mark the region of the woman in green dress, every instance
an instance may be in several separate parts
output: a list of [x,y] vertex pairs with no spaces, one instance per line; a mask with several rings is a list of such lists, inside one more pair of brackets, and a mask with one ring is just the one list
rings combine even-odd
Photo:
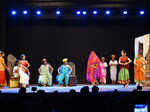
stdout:
[[130,58],[126,56],[126,54],[125,50],[122,50],[121,53],[122,56],[119,58],[120,69],[118,78],[118,82],[119,84],[123,84],[125,88],[126,87],[127,87],[130,81],[129,76],[129,64],[132,62]]
[[47,63],[47,59],[44,58],[42,61],[43,63],[38,70],[38,71],[40,75],[38,81],[39,85],[44,86],[52,86],[52,79],[53,67],[49,64]]

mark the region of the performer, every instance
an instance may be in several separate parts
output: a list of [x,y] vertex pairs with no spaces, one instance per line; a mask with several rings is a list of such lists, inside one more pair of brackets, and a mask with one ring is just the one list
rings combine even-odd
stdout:
[[121,53],[122,56],[119,58],[120,70],[118,78],[118,82],[119,84],[123,84],[125,88],[126,87],[127,87],[130,81],[129,78],[129,64],[132,62],[130,58],[126,56],[126,54],[125,50],[122,50]]
[[26,55],[25,54],[21,54],[21,58],[20,56],[21,59],[19,63],[23,65],[24,67],[22,68],[25,68],[24,71],[25,72],[29,75],[30,75],[29,69],[28,69],[30,66],[29,62],[26,60]]
[[13,71],[13,75],[11,76],[15,77],[19,77],[19,61],[17,59],[15,65],[14,63]]
[[110,67],[110,72],[112,83],[113,84],[117,83],[116,82],[117,71],[117,67],[118,63],[116,59],[115,61],[115,55],[112,55],[111,58],[112,58],[109,63]]
[[101,60],[104,67],[104,71],[103,69],[102,71],[104,82],[103,84],[106,84],[107,71],[107,67],[108,67],[106,60],[105,62],[105,57],[102,57]]
[[103,75],[102,72],[104,69],[102,62],[100,60],[94,51],[92,51],[89,56],[88,61],[87,69],[87,73],[86,77],[87,81],[92,83],[92,85],[98,85],[99,84],[98,81],[101,81],[99,82],[104,83]]
[[143,86],[143,84],[145,80],[145,76],[144,73],[145,75],[145,70],[144,66],[146,63],[145,59],[142,57],[142,54],[138,54],[138,57],[134,59],[134,71],[135,75],[134,73],[134,79],[137,85],[139,86]]
[[4,59],[5,53],[2,51],[0,51],[0,87],[8,86],[7,85],[6,77],[6,73],[5,71],[7,68],[8,72],[9,70],[5,63]]
[[26,67],[23,65],[22,66],[21,60],[18,64],[18,71],[20,78],[20,86],[23,87],[28,87],[29,85],[29,74],[25,71],[28,71]]
[[59,73],[56,78],[57,81],[59,85],[63,86],[63,81],[65,78],[65,86],[68,86],[69,82],[69,75],[71,74],[72,70],[71,66],[68,64],[68,60],[69,59],[65,58],[62,60],[64,64],[59,67],[58,69],[58,73]]
[[49,63],[48,65],[47,60],[45,57],[42,61],[43,64],[42,64],[38,70],[38,71],[40,75],[38,81],[39,85],[46,86],[52,86],[52,78],[53,68]]

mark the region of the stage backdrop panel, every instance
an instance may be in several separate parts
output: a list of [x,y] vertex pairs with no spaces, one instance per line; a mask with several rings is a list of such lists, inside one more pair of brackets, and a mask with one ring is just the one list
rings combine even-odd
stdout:
[[[76,72],[78,83],[87,83],[86,78],[86,69],[87,65],[88,57],[91,51],[92,50],[96,50],[95,51],[99,57],[105,56],[108,64],[111,54],[116,54],[117,61],[121,54],[119,52],[123,49],[127,50],[127,54],[133,61],[134,57],[134,37],[137,37],[142,34],[145,34],[145,32],[149,31],[149,27],[142,26],[139,30],[138,26],[130,25],[115,25],[111,24],[101,25],[92,25],[84,24],[80,25],[68,24],[70,25],[64,24],[55,25],[47,24],[36,24],[28,23],[16,24],[17,20],[16,23],[8,24],[7,29],[7,54],[11,53],[17,57],[17,59],[19,58],[21,53],[25,53],[31,65],[30,72],[31,70],[31,80],[30,78],[31,83],[37,83],[38,75],[37,70],[41,63],[41,59],[44,57],[48,58],[48,60],[55,70],[54,69],[53,79],[54,83],[56,82],[57,68],[62,64],[61,60],[65,57],[68,57],[71,62],[75,63],[76,67]],[[132,83],[134,75],[132,63],[130,69],[130,76]],[[109,67],[108,72],[107,82],[111,84],[109,73]],[[118,68],[119,71],[119,65]]]

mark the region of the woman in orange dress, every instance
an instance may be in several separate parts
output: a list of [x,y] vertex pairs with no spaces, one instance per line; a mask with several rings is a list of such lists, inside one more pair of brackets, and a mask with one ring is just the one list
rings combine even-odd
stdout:
[[3,51],[0,51],[0,87],[8,86],[7,85],[6,76],[6,72],[4,71],[8,68],[7,67],[5,63],[4,58],[5,55]]
[[134,79],[137,85],[142,86],[145,80],[145,76],[144,73],[145,75],[145,70],[144,66],[146,63],[145,59],[143,58],[141,54],[140,55],[139,53],[137,58],[135,58],[134,63],[134,71],[135,75],[134,73]]

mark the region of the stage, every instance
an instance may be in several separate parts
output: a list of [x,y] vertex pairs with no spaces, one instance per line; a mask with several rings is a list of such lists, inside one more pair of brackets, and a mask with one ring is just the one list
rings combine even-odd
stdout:
[[[36,85],[31,85],[30,87],[26,89],[27,91],[27,93],[32,93],[32,87],[36,87],[38,92],[38,90],[43,90],[47,93],[54,93],[52,92],[56,91],[64,93],[63,92],[69,93],[68,92],[73,89],[74,90],[77,92],[80,92],[81,88],[85,87],[83,86],[88,86],[90,88],[90,92],[92,91],[92,87],[94,86],[90,85],[80,85],[69,87],[60,87],[57,85],[52,86],[54,87],[40,87]],[[100,85],[98,86],[99,88],[99,92],[112,92],[116,89],[120,92],[131,92],[137,88],[136,85],[130,85],[126,88],[123,87],[123,85]],[[2,93],[18,93],[19,89],[20,88],[10,88],[6,87],[2,89],[0,89]],[[142,91],[150,91],[150,87],[143,87]]]

